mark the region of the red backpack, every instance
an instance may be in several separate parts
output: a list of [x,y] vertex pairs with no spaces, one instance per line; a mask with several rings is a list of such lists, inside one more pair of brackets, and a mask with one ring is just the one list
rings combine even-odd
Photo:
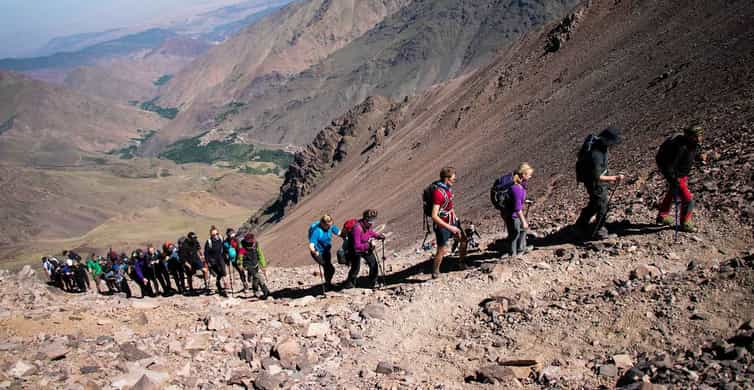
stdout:
[[343,226],[343,231],[342,236],[346,239],[351,240],[352,236],[353,229],[358,222],[358,221],[359,220],[354,218],[346,221]]

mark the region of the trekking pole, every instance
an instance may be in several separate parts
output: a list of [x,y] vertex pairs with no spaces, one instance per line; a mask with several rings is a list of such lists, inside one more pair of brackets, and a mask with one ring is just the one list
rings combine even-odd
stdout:
[[674,192],[675,215],[675,224],[674,239],[674,243],[677,243],[678,238],[679,226],[679,205],[680,201],[678,193],[678,189],[675,189]]
[[323,296],[326,297],[326,293],[325,280],[324,276],[323,265],[320,263],[318,263],[321,278],[322,282],[322,286]]
[[386,258],[385,253],[385,240],[383,240],[382,243],[382,259],[381,257],[382,263],[382,284],[384,287],[385,283],[385,262]]
[[229,266],[228,264],[229,269],[230,287],[230,294],[232,297],[234,292],[233,285],[233,268],[232,259],[229,259]]

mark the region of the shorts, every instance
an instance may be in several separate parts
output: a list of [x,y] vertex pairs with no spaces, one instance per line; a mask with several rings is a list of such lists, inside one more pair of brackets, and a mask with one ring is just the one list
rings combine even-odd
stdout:
[[[441,227],[434,223],[433,228],[435,234],[437,247],[447,246],[449,242],[453,235],[447,228]],[[458,222],[452,225],[460,228],[460,226]]]

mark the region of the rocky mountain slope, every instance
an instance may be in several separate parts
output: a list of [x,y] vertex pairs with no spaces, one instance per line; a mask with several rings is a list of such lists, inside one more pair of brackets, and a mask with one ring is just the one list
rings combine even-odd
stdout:
[[[238,275],[234,297],[204,296],[177,296],[145,299],[87,294],[66,294],[42,284],[29,267],[15,274],[0,270],[0,367],[0,384],[6,387],[69,387],[133,389],[180,388],[276,389],[283,388],[330,389],[412,388],[483,389],[619,388],[623,389],[750,388],[754,383],[752,370],[754,258],[719,234],[684,236],[673,246],[670,230],[654,236],[617,237],[599,244],[578,248],[568,244],[539,249],[520,259],[501,258],[492,250],[472,254],[472,268],[460,272],[451,258],[440,279],[432,280],[422,272],[427,254],[414,254],[411,249],[388,254],[384,288],[331,291],[322,297],[316,266],[268,269],[268,282],[273,294],[271,300],[259,301],[249,293],[238,292]],[[335,280],[345,277],[345,270],[340,267]]]
[[[312,140],[318,128],[370,95],[376,94],[397,98],[418,93],[434,84],[459,75],[488,61],[497,50],[533,27],[563,15],[577,1],[485,1],[463,2],[448,0],[444,1],[414,1],[392,14],[351,42],[313,61],[299,61],[296,68],[225,76],[225,81],[212,89],[214,97],[193,105],[179,120],[168,127],[161,137],[175,137],[189,129],[220,127],[245,133],[260,142],[278,144],[304,144]],[[246,104],[235,116],[215,120],[211,112],[222,111],[222,106],[230,100]],[[223,44],[216,52],[237,52],[238,48]],[[183,91],[187,88],[176,83],[168,85],[168,91]],[[217,66],[207,67],[203,73],[218,70]],[[191,83],[190,88],[201,84]]]
[[156,115],[127,105],[114,104],[109,100],[81,95],[65,88],[30,79],[14,73],[0,72],[0,137],[0,158],[3,162],[20,165],[55,166],[79,163],[89,153],[97,152],[104,153],[127,143],[131,138],[140,136],[137,130],[158,129],[166,123]]
[[162,148],[179,139],[192,136],[213,128],[213,120],[224,111],[245,88],[256,83],[279,79],[297,73],[322,60],[335,51],[345,46],[388,16],[410,2],[409,0],[372,0],[362,1],[340,0],[313,0],[293,3],[264,18],[198,59],[163,87],[158,102],[162,106],[179,107],[182,113],[145,147],[146,154],[158,154]]
[[[750,227],[734,233],[746,241],[751,240],[751,139],[752,75],[746,66],[751,59],[752,33],[747,27],[754,11],[744,2],[672,2],[667,3],[591,1],[560,22],[523,38],[484,68],[409,99],[379,147],[370,148],[369,128],[361,126],[345,159],[312,164],[306,154],[298,157],[287,178],[280,199],[284,205],[291,183],[317,182],[305,190],[311,194],[287,211],[282,223],[270,226],[263,236],[273,256],[290,265],[308,262],[302,227],[329,211],[339,222],[357,215],[366,207],[379,209],[382,221],[396,231],[397,246],[415,245],[422,237],[420,197],[422,188],[434,180],[441,166],[452,165],[460,169],[456,189],[459,216],[491,227],[500,223],[488,201],[489,186],[496,176],[513,169],[520,161],[529,161],[537,169],[529,193],[537,201],[530,214],[547,216],[535,229],[547,229],[552,225],[573,221],[585,198],[572,175],[576,151],[586,135],[613,124],[623,129],[624,143],[611,153],[611,166],[614,172],[624,172],[632,178],[629,185],[616,192],[614,199],[634,209],[640,207],[653,208],[663,185],[654,168],[655,150],[665,137],[698,120],[706,126],[708,141],[702,148],[714,156],[727,156],[697,169],[691,190],[700,194],[699,213],[722,221],[739,220]],[[313,145],[316,149],[335,150],[339,139],[320,136],[328,145]],[[730,171],[731,184],[714,184],[720,171]],[[265,216],[255,216],[252,222],[265,223]],[[270,214],[283,212],[272,207]],[[651,222],[652,217],[635,223]]]

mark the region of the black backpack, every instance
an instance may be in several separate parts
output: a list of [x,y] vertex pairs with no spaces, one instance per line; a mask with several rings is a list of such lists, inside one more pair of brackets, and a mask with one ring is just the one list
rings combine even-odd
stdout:
[[683,135],[677,134],[666,139],[661,145],[656,156],[656,161],[658,168],[664,175],[672,167],[670,166],[673,162],[677,149],[677,143],[679,139]]
[[596,135],[590,133],[586,138],[577,155],[576,170],[576,178],[578,183],[585,183],[593,180],[591,155],[591,150],[593,146],[599,139]]
[[514,184],[513,174],[506,174],[495,180],[490,190],[490,198],[491,202],[495,208],[501,211],[512,209],[513,198],[511,189]]
[[435,189],[440,189],[443,194],[445,199],[441,209],[442,210],[446,207],[450,201],[449,197],[446,190],[441,187],[441,181],[435,181],[423,190],[422,198],[423,206],[423,215],[426,217],[431,217],[432,210],[434,205],[433,200],[433,196]]

